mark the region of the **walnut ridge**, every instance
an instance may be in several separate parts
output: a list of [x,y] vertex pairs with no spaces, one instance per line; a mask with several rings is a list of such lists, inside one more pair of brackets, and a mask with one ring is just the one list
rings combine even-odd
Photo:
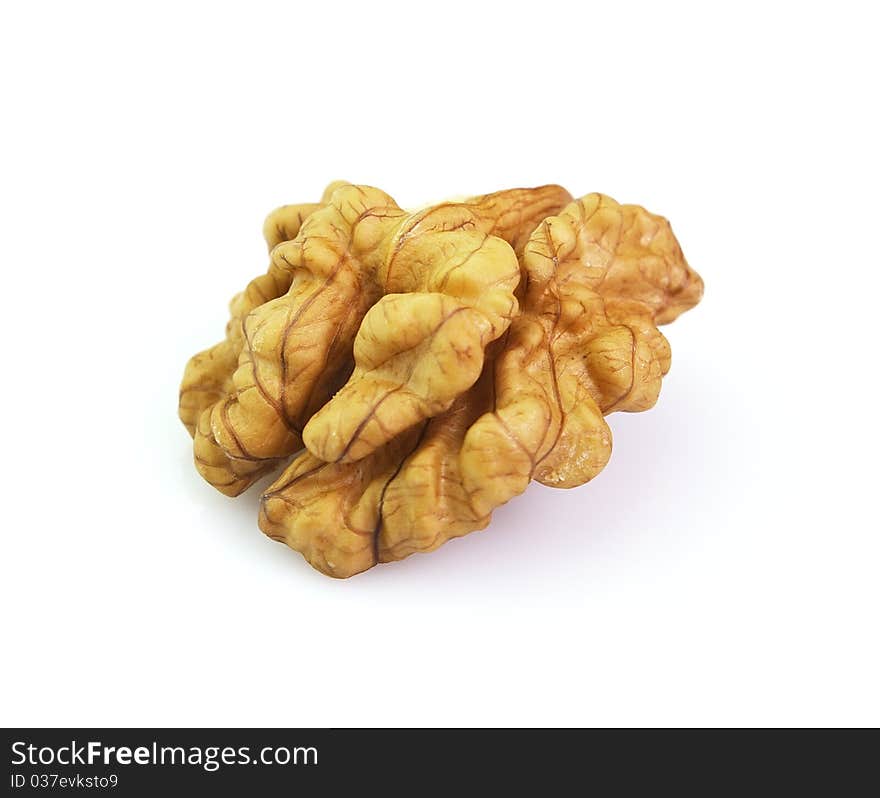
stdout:
[[267,219],[263,232],[271,251],[269,270],[233,300],[226,340],[189,361],[181,388],[180,417],[193,435],[196,465],[206,480],[228,495],[236,495],[296,454],[262,498],[259,523],[265,533],[299,551],[314,567],[331,576],[347,577],[381,563],[434,549],[447,540],[487,526],[494,509],[523,491],[532,478],[552,487],[575,487],[598,475],[611,454],[611,434],[604,417],[615,410],[638,411],[653,406],[670,363],[670,348],[658,328],[700,301],[703,281],[688,265],[667,221],[642,209],[594,193],[575,201],[559,186],[510,190],[407,212],[377,188],[335,182],[319,203],[281,208]]

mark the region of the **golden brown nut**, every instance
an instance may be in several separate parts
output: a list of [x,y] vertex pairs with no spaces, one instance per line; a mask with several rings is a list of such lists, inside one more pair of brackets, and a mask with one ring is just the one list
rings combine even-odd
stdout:
[[643,410],[653,405],[670,361],[669,346],[654,324],[669,322],[700,299],[703,283],[687,264],[667,222],[637,206],[619,205],[609,198],[595,193],[567,206],[563,212],[540,223],[524,247],[521,260],[526,286],[521,313],[491,349],[480,380],[445,412],[407,430],[356,462],[325,462],[308,452],[297,458],[263,496],[260,524],[265,533],[301,552],[314,567],[332,576],[347,577],[381,562],[400,559],[416,551],[430,551],[451,538],[485,527],[493,509],[524,490],[531,477],[558,488],[582,484],[599,472],[610,455],[611,436],[602,414],[617,410]]
[[[272,269],[290,280],[287,293],[250,310],[242,319],[243,344],[229,390],[200,421],[195,440],[211,443],[210,466],[200,469],[209,481],[233,496],[305,443],[322,458],[347,460],[365,456],[401,431],[444,410],[480,376],[485,346],[505,331],[518,307],[513,293],[520,278],[515,251],[497,232],[519,245],[521,225],[563,205],[569,195],[557,186],[502,192],[462,203],[446,203],[411,214],[402,210],[386,193],[372,187],[337,184],[323,206],[308,217],[294,239],[280,242],[272,251]],[[349,381],[315,418],[311,418],[350,376]]]

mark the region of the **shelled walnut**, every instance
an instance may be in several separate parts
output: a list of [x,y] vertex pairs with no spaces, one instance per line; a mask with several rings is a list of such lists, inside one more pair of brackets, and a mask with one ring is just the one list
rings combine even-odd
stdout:
[[669,343],[657,329],[700,301],[702,281],[688,266],[666,220],[596,193],[575,201],[559,186],[512,190],[408,214],[378,189],[340,184],[306,217],[294,238],[279,235],[270,270],[278,294],[289,275],[288,292],[232,317],[241,329],[238,366],[209,403],[204,401],[195,440],[210,439],[224,457],[221,470],[201,472],[220,489],[233,495],[304,444],[306,448],[263,495],[259,519],[263,532],[301,552],[312,565],[330,576],[347,577],[383,562],[434,549],[449,539],[486,526],[494,509],[523,491],[532,478],[553,487],[574,487],[596,476],[610,457],[611,435],[603,416],[615,410],[636,411],[652,407],[670,363]]

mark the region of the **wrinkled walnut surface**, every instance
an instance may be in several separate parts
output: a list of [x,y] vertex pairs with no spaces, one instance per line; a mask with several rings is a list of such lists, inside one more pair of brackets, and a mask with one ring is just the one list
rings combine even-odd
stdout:
[[227,495],[236,495],[305,445],[316,455],[327,460],[355,460],[368,455],[411,426],[445,411],[481,374],[486,346],[504,333],[519,308],[514,292],[521,276],[515,251],[538,221],[563,206],[571,197],[558,186],[505,191],[457,203],[443,203],[411,214],[401,209],[387,194],[373,187],[331,183],[320,204],[282,208],[267,219],[264,232],[271,249],[270,269],[233,300],[226,340],[189,361],[181,390],[180,417],[194,435],[196,466],[205,479]]
[[[231,496],[237,495],[251,484],[256,469],[245,463],[235,468],[214,437],[211,421],[215,411],[221,416],[226,402],[235,391],[233,378],[245,343],[242,324],[249,313],[266,302],[285,294],[290,287],[291,277],[288,272],[278,269],[271,262],[268,272],[253,279],[242,292],[234,296],[230,303],[230,319],[227,324],[225,340],[193,356],[187,364],[179,393],[179,416],[194,439],[194,460],[199,473],[220,491]],[[273,211],[264,222],[263,234],[270,251],[279,243],[295,237],[306,218],[319,208],[321,204],[286,205]],[[332,191],[334,183],[327,190]]]
[[[263,496],[259,523],[265,533],[301,552],[314,567],[332,576],[345,577],[418,551],[430,551],[449,539],[486,526],[493,509],[523,491],[532,478],[553,487],[572,487],[590,480],[604,467],[610,455],[611,434],[603,416],[615,410],[636,411],[652,407],[670,363],[670,347],[656,325],[670,322],[701,299],[702,281],[688,265],[667,221],[635,205],[620,205],[605,195],[591,194],[540,221],[525,217],[515,235],[506,234],[517,250],[522,278],[517,294],[519,307],[507,315],[481,303],[483,317],[503,319],[498,323],[474,317],[468,336],[456,332],[443,347],[465,340],[485,351],[485,366],[474,384],[471,356],[421,360],[407,356],[405,367],[381,369],[412,341],[417,350],[425,336],[412,314],[391,319],[404,329],[375,331],[365,320],[367,354],[358,357],[352,380],[308,424],[303,437],[309,450],[298,456]],[[468,379],[454,377],[450,389],[415,387],[412,376],[425,361],[441,371],[460,362]],[[439,259],[414,258],[406,271],[435,268]],[[399,392],[406,395],[387,420],[381,408]],[[424,285],[414,276],[406,285]],[[377,366],[387,350],[393,354]]]
[[604,417],[615,410],[638,411],[653,406],[670,363],[670,349],[658,327],[699,302],[703,282],[689,267],[666,219],[595,193],[576,201],[560,186],[510,190],[407,212],[379,189],[339,182],[330,185],[319,203],[282,207],[267,217],[263,232],[270,251],[270,268],[232,299],[225,340],[189,360],[181,387],[179,415],[194,438],[195,465],[206,481],[233,497],[306,446],[262,496],[259,524],[265,533],[301,552],[314,567],[331,576],[348,577],[381,562],[400,559],[488,525],[492,510],[523,491],[532,478],[556,488],[583,484],[600,472],[610,457],[611,434]]

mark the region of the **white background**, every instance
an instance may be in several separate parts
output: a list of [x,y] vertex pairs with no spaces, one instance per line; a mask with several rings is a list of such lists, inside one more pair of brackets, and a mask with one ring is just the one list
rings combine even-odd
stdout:
[[[248,3],[242,6],[79,2],[4,4],[0,15],[3,371],[2,637],[0,720],[4,725],[726,725],[879,724],[877,450],[878,159],[876,27],[862,3],[797,4],[431,3]],[[569,492],[535,486],[496,513],[489,530],[347,581],[327,579],[256,528],[258,490],[231,501],[204,484],[191,466],[190,440],[176,417],[177,387],[187,356],[222,337],[227,300],[268,263],[260,233],[263,215],[278,204],[313,200],[336,177],[381,186],[405,206],[511,186],[561,182],[577,196],[595,189],[666,215],[707,288],[703,303],[667,329],[674,361],[656,410],[610,418],[616,441],[611,463],[593,483]]]

